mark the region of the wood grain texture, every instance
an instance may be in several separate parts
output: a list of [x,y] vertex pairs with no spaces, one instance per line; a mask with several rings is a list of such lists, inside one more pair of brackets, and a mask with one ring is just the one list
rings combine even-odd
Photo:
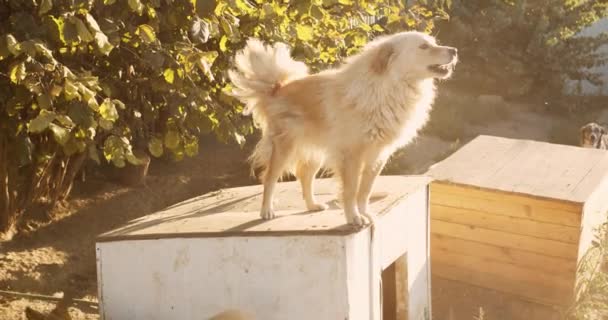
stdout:
[[469,270],[470,273],[484,273],[511,278],[512,281],[524,283],[530,286],[542,286],[559,290],[570,290],[574,285],[574,274],[559,273],[556,269],[552,272],[539,272],[533,269],[512,264],[504,263],[497,261],[472,255],[454,253],[447,251],[440,251],[441,254],[437,254],[432,257],[432,264],[442,264],[460,267]]
[[431,219],[431,233],[467,240],[473,241],[525,251],[537,253],[549,256],[576,260],[578,249],[578,245],[523,235],[518,235],[502,231],[491,230],[478,227],[453,223]]
[[520,235],[524,235],[552,240],[574,244],[578,244],[580,233],[580,228],[555,224],[539,222],[525,218],[502,215],[496,215],[481,211],[460,208],[441,205],[432,205],[431,210],[433,213],[433,219],[448,222],[484,228],[487,229],[507,232]]
[[531,285],[521,281],[515,281],[507,275],[503,276],[482,272],[472,272],[467,268],[438,263],[433,263],[433,274],[439,277],[451,280],[463,282],[486,288],[490,287],[498,291],[504,292],[516,295],[538,303],[550,305],[568,305],[572,298],[572,290],[562,290],[551,287],[546,287],[535,285]]
[[482,135],[473,140],[451,156],[432,167],[427,173],[436,180],[479,187],[544,198],[562,200],[580,203],[584,203],[600,183],[606,178],[608,171],[608,153],[602,150],[553,144],[543,142],[502,138]]
[[[583,204],[566,201],[534,197],[523,194],[516,194],[495,190],[478,188],[473,186],[462,185],[437,181],[431,182],[432,202],[438,201],[442,204],[446,204],[445,201],[451,201],[458,206],[465,208],[470,208],[498,214],[521,216],[522,211],[531,219],[559,224],[574,225],[580,225],[580,217],[582,210]],[[564,213],[571,213],[575,215],[567,216],[563,218],[555,216]],[[473,204],[477,207],[468,207]]]
[[476,241],[466,240],[438,234],[432,234],[431,239],[431,256],[439,255],[445,252],[477,256],[508,264],[512,264],[531,269],[537,272],[556,272],[570,275],[575,273],[577,263],[574,259],[569,259],[553,257],[538,253],[501,246],[493,245]]

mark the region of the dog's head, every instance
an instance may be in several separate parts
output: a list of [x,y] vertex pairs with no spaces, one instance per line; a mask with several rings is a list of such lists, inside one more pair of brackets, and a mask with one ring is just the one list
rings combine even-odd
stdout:
[[580,128],[580,144],[582,147],[595,148],[600,144],[602,136],[607,133],[606,128],[596,123],[589,123]]
[[458,60],[457,49],[452,47],[438,45],[434,37],[420,32],[403,32],[386,37],[379,41],[375,49],[376,53],[372,65],[372,69],[376,72],[381,73],[388,72],[404,75],[408,78],[418,80],[432,78],[445,79],[450,77]]

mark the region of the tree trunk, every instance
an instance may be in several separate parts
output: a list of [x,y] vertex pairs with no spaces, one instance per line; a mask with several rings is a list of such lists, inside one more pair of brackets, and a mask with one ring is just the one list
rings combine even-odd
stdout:
[[7,149],[8,145],[6,137],[0,137],[0,233],[9,233],[14,226],[15,221],[14,210],[12,210],[9,186],[8,157],[7,158],[8,151]]
[[75,179],[77,174],[81,169],[84,162],[88,154],[84,152],[70,157],[66,165],[66,172],[61,185],[59,189],[58,200],[64,200],[68,197],[70,193]]

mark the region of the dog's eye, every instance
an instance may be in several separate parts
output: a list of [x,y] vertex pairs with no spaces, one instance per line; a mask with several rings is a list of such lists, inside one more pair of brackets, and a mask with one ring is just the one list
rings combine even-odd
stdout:
[[419,48],[423,50],[425,50],[429,48],[430,47],[429,44],[426,43],[421,45],[420,46]]

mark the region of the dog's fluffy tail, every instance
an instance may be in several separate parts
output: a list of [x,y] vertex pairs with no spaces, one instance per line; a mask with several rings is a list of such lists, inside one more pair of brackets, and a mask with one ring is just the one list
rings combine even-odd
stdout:
[[263,44],[259,39],[252,38],[247,41],[245,48],[237,54],[235,58],[236,70],[229,70],[229,76],[234,86],[233,94],[246,105],[243,114],[247,115],[255,111],[262,102],[273,96],[280,87],[293,80],[306,76],[308,72],[306,65],[291,58],[289,49],[284,43],[276,43],[272,46]]

